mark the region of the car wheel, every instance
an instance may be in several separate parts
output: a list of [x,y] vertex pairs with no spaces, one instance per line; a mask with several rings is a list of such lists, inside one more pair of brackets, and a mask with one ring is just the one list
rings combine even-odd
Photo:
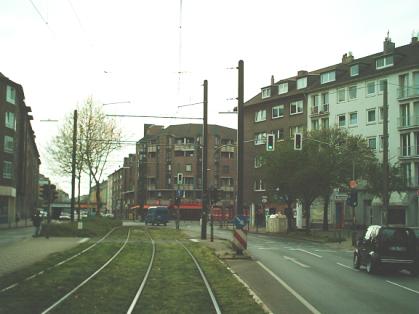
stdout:
[[367,272],[371,274],[375,273],[376,269],[375,263],[370,259],[369,259],[367,263],[366,268]]
[[355,269],[359,269],[360,267],[360,262],[359,257],[357,253],[354,253],[353,262],[353,266]]

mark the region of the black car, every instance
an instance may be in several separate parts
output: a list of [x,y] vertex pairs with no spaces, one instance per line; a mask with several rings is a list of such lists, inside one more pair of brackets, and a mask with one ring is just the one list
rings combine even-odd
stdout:
[[145,218],[145,223],[147,226],[149,222],[150,223],[154,226],[156,223],[157,225],[164,224],[166,227],[168,220],[169,222],[169,211],[168,207],[164,206],[152,206],[154,207],[149,207],[148,212]]
[[354,252],[353,261],[353,266],[358,269],[362,266],[366,266],[367,273],[375,273],[378,269],[389,268],[400,270],[405,269],[410,271],[413,275],[417,275],[418,271],[418,258],[416,250],[416,238],[413,229],[402,227],[392,227],[373,225],[367,228],[367,229],[357,242],[357,246]]

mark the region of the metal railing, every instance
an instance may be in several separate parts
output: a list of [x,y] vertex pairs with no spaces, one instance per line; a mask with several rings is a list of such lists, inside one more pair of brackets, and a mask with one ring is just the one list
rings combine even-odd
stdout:
[[397,89],[398,95],[398,99],[404,99],[412,97],[416,97],[419,96],[419,86],[404,86],[406,87],[401,87]]
[[417,146],[405,146],[399,147],[399,157],[402,158],[419,158],[419,145],[415,145]]
[[419,116],[414,115],[412,116],[407,116],[398,118],[398,127],[399,129],[404,128],[419,127]]

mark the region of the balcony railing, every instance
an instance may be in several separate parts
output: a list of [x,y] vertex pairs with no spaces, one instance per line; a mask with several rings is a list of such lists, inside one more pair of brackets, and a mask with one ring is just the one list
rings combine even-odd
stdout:
[[419,158],[419,145],[415,145],[417,146],[405,146],[399,147],[399,158]]
[[222,186],[221,185],[220,190],[227,192],[233,192],[234,190],[234,186]]
[[195,144],[175,144],[174,146],[174,150],[177,151],[194,151],[195,149]]
[[412,97],[419,97],[419,86],[409,86],[407,87],[401,87],[397,89],[398,91],[398,99],[404,99]]
[[419,127],[419,116],[404,116],[406,117],[402,117],[398,118],[398,128],[401,129],[406,128]]
[[149,145],[147,148],[147,152],[149,153],[153,152],[157,152],[157,145]]
[[227,145],[220,148],[221,152],[234,152],[235,150],[235,149],[234,145]]
[[329,104],[323,104],[319,106],[313,106],[311,109],[311,114],[312,116],[321,115],[329,114]]

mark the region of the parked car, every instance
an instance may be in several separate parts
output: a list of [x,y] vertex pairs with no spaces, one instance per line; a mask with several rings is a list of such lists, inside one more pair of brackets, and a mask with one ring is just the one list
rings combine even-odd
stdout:
[[64,212],[62,212],[59,217],[59,220],[70,220],[71,218],[71,217],[70,213]]
[[169,222],[169,211],[168,207],[160,206],[154,206],[148,208],[148,212],[145,218],[145,223],[146,225],[150,223],[153,225],[158,224],[156,225],[164,224],[166,227],[168,220]]
[[378,271],[379,269],[388,268],[400,270],[401,269],[408,269],[413,275],[417,275],[418,271],[418,263],[416,249],[417,244],[415,234],[412,229],[403,227],[392,227],[374,225],[367,227],[367,229],[357,242],[356,248],[354,252],[353,261],[354,268],[358,269],[362,266],[366,266],[367,273],[373,273]]

